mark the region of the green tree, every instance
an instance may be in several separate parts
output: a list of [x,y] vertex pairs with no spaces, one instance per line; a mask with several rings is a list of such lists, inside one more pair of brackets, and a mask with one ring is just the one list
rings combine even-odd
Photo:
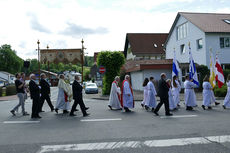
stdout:
[[125,61],[125,57],[124,56],[121,52],[117,51],[112,52],[110,51],[102,51],[104,52],[100,52],[97,58],[97,65],[100,66],[104,66],[106,68],[106,72],[103,78],[103,86],[102,93],[106,95],[110,93],[111,84],[113,81],[115,76],[119,75],[120,74],[120,70]]
[[202,88],[203,80],[205,76],[206,75],[210,75],[210,71],[207,66],[203,65],[199,65],[201,66],[197,67],[197,72],[200,74],[199,79],[199,85],[200,83],[199,87],[200,91]]
[[17,57],[16,51],[12,50],[10,45],[5,44],[0,47],[0,70],[3,71],[4,71],[15,74],[16,73],[21,71],[23,65],[23,61],[18,55]]

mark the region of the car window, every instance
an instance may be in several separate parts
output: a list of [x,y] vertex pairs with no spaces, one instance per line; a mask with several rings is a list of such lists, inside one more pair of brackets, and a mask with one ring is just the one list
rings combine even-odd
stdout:
[[96,84],[90,84],[92,83],[86,85],[88,88],[89,86],[92,87],[96,87]]

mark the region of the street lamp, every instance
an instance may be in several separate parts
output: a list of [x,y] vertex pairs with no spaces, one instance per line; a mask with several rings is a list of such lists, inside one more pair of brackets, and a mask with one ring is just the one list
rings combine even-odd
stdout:
[[40,46],[39,48],[40,41],[39,40],[37,41],[38,47],[38,69],[39,81],[40,83]]

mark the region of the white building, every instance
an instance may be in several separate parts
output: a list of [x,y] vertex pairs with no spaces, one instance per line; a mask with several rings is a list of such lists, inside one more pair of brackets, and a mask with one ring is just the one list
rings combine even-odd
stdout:
[[[230,14],[205,13],[193,13],[179,12],[177,15],[175,20],[171,28],[167,39],[165,43],[166,53],[166,59],[173,59],[173,53],[175,47],[177,60],[181,63],[189,63],[189,48],[188,43],[190,42],[191,49],[194,60],[198,65],[205,65],[209,67],[210,61],[210,49],[211,47],[214,57],[218,52],[218,56],[223,66],[230,68]],[[182,70],[182,76],[186,75],[188,71],[188,66],[187,68],[183,67]]]
[[13,84],[15,80],[16,79],[14,75],[4,71],[0,71],[0,83],[3,84],[3,82],[9,84]]
[[124,54],[126,58],[126,62],[124,66],[125,71],[130,74],[132,86],[134,90],[143,90],[143,86],[142,85],[145,78],[154,77],[156,81],[160,79],[160,74],[164,72],[165,73],[166,73],[169,78],[171,77],[172,67],[172,60],[166,60],[165,57],[164,44],[168,35],[169,34],[161,33],[128,33],[126,36],[125,48],[124,49]]

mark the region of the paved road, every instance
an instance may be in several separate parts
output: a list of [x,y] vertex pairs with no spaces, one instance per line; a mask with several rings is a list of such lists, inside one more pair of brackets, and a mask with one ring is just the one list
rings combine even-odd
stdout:
[[[8,111],[17,104],[17,100],[7,101],[1,101],[0,122],[0,153],[64,153],[62,152],[71,153],[75,152],[84,153],[89,153],[93,152],[98,153],[116,153],[120,152],[129,153],[139,153],[150,152],[163,153],[167,152],[176,153],[230,153],[230,130],[229,128],[230,122],[229,118],[230,114],[230,110],[223,110],[221,106],[216,106],[211,110],[204,111],[198,107],[193,111],[189,112],[184,109],[184,106],[178,111],[173,112],[174,117],[164,117],[164,108],[161,108],[159,117],[154,116],[151,112],[147,112],[140,107],[140,102],[136,103],[136,107],[132,113],[125,113],[121,111],[112,111],[107,108],[108,101],[90,99],[85,95],[85,104],[90,107],[89,113],[92,114],[88,117],[82,117],[81,112],[77,112],[77,117],[69,117],[68,115],[56,114],[50,111],[47,104],[43,105],[46,112],[41,113],[42,119],[38,120],[31,120],[29,116],[24,117],[19,114],[14,118]],[[57,96],[57,88],[52,89],[52,99],[54,103]],[[26,109],[31,113],[31,100],[26,101]]]

